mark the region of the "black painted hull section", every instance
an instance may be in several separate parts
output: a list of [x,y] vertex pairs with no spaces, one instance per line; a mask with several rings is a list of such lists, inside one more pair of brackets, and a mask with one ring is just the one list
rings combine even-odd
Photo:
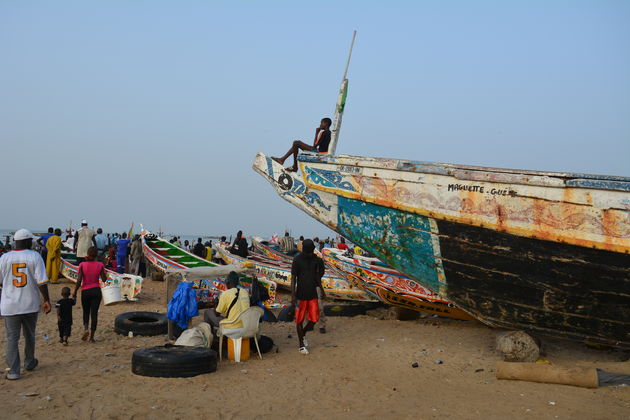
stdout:
[[489,324],[514,329],[521,329],[534,333],[564,337],[569,339],[593,342],[626,348],[630,348],[630,255],[516,236],[478,227],[437,220],[444,269],[448,285],[448,298],[457,305]]

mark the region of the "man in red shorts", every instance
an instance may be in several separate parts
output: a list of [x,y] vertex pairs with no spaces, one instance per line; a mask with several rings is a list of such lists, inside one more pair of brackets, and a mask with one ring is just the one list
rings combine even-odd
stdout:
[[[303,243],[302,252],[295,257],[292,264],[291,288],[292,292],[292,302],[296,309],[295,317],[299,342],[299,351],[303,354],[310,354],[307,348],[308,344],[305,336],[308,331],[312,331],[319,318],[318,296],[317,289],[320,288],[322,299],[324,299],[325,295],[322,287],[321,280],[325,270],[323,260],[314,254],[315,247],[314,242],[310,239],[306,239]],[[305,318],[309,319],[305,326],[303,325]]]

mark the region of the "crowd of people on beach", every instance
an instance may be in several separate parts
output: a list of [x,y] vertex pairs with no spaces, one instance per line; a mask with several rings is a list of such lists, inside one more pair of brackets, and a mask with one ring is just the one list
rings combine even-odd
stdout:
[[[39,363],[35,356],[35,331],[39,310],[48,315],[52,309],[47,283],[58,283],[62,251],[72,251],[76,257],[78,276],[74,290],[64,286],[55,305],[57,316],[60,344],[67,345],[72,332],[73,318],[72,313],[80,289],[84,328],[82,340],[93,344],[98,322],[98,313],[102,298],[101,284],[106,281],[106,268],[122,273],[128,272],[145,276],[145,266],[140,236],[123,233],[105,234],[100,227],[95,231],[88,227],[87,221],[83,220],[77,232],[67,232],[66,241],[62,240],[62,229],[50,227],[46,234],[37,237],[25,229],[18,230],[0,249],[0,314],[4,318],[7,341],[6,360],[9,367],[6,378],[12,380],[21,378],[21,361],[18,346],[21,333],[24,337],[24,370],[34,370]],[[326,332],[322,301],[326,297],[321,281],[325,267],[319,251],[335,246],[343,250],[349,249],[342,237],[339,241],[300,238],[297,242],[287,233],[277,241],[282,252],[293,255],[291,289],[291,302],[294,307],[300,353],[309,354],[306,336],[317,324],[321,333]],[[205,312],[204,318],[214,331],[224,319],[233,321],[253,304],[258,305],[265,300],[263,287],[252,287],[249,292],[239,286],[239,277],[231,272],[226,281],[228,289],[222,293],[215,308]],[[176,235],[170,242],[202,258],[219,261],[216,248],[210,240],[204,243],[200,237],[192,246],[187,240],[182,243]],[[228,244],[230,252],[247,257],[250,247],[241,230],[232,242],[228,242],[225,236],[221,237],[220,243]]]

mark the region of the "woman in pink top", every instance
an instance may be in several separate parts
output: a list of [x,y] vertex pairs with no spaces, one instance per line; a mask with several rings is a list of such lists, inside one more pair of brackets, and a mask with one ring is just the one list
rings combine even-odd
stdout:
[[[106,275],[104,266],[101,262],[95,261],[97,256],[98,251],[96,247],[89,247],[86,260],[79,265],[78,277],[73,297],[76,298],[79,287],[82,289],[81,301],[83,309],[83,313],[84,333],[82,337],[83,342],[89,339],[89,342],[94,343],[94,334],[96,330],[98,318],[98,311],[102,297],[99,278],[106,282]],[[88,325],[91,317],[90,331]]]

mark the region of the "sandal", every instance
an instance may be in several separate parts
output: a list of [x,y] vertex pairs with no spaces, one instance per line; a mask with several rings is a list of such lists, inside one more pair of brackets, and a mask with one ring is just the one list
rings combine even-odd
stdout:
[[308,355],[309,353],[308,349],[305,347],[300,347],[299,351],[301,354]]

